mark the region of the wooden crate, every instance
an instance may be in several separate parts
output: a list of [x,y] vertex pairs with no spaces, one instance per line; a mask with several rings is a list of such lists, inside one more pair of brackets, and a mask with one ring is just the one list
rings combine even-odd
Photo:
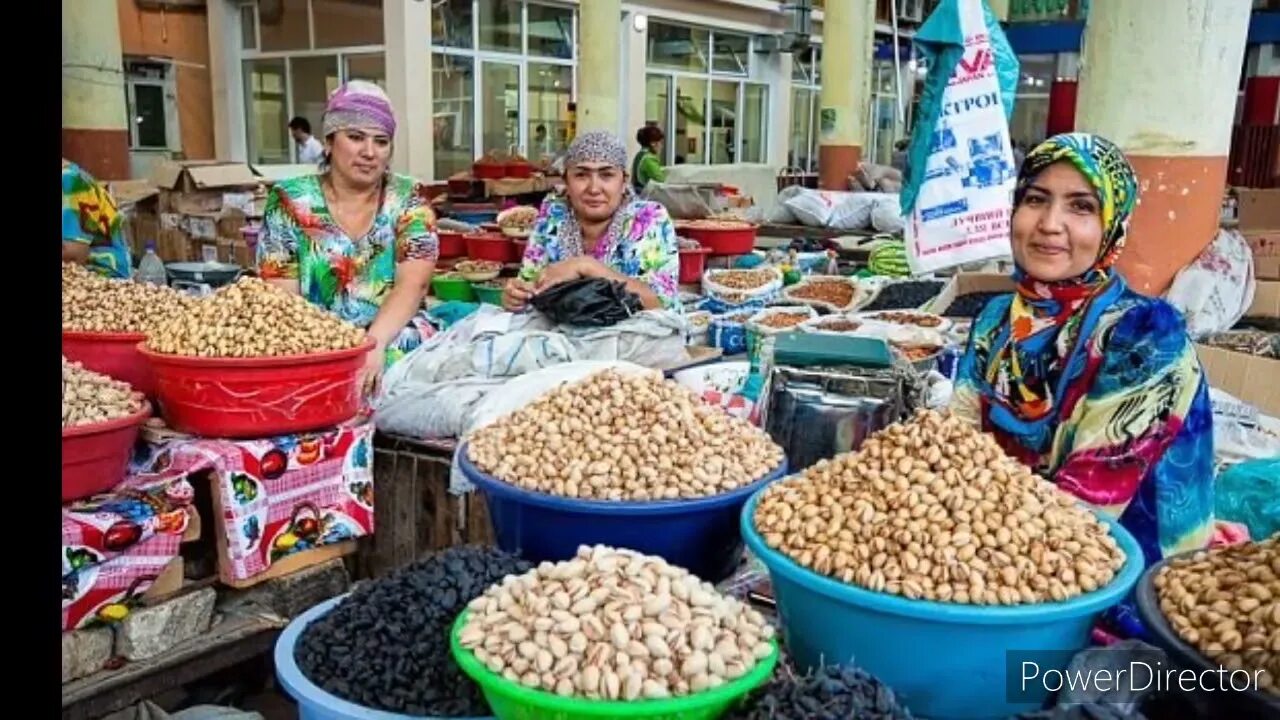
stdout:
[[483,497],[477,493],[459,496],[449,493],[449,477],[453,451],[448,445],[428,445],[412,439],[378,434],[374,442],[375,530],[372,536],[361,539],[354,570],[355,578],[377,577],[409,563],[430,552],[462,544],[476,543],[493,545],[493,535]]

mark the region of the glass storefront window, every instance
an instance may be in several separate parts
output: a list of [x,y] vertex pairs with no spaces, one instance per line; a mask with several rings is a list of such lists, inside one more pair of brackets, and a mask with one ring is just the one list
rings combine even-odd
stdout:
[[306,117],[316,131],[321,127],[324,108],[329,94],[339,86],[337,57],[333,56],[322,57],[294,57],[289,60],[290,78],[290,92],[292,99],[292,115]]
[[664,75],[649,74],[646,78],[645,105],[645,124],[651,124],[660,128],[666,140],[663,145],[661,154],[664,164],[670,163],[672,149],[675,145],[668,128],[672,94],[671,87],[672,81],[671,77]]
[[675,163],[704,164],[706,122],[708,101],[707,92],[707,81],[702,78],[678,77],[676,81],[677,92],[675,114],[675,132],[670,134],[667,141],[672,144],[672,156]]
[[573,58],[573,25],[574,11],[568,8],[529,4],[527,10],[528,55],[534,56],[556,58],[568,60]]
[[793,81],[805,85],[815,85],[819,83],[820,60],[820,48],[816,46],[811,46],[793,55],[792,76]]
[[518,53],[522,52],[522,13],[520,3],[507,0],[479,0],[478,9],[479,47],[484,50]]
[[248,153],[250,162],[262,164],[282,164],[291,162],[291,154],[286,127],[288,122],[285,71],[285,61],[281,59],[244,60],[243,71],[245,103],[248,122]]
[[384,43],[382,0],[312,0],[312,16],[315,36],[313,45],[317,48],[328,48],[369,45],[380,45]]
[[709,142],[712,164],[727,164],[735,162],[737,135],[739,124],[737,105],[739,84],[735,82],[713,81],[711,85],[711,134]]
[[758,163],[765,162],[767,154],[765,145],[767,141],[768,85],[749,83],[744,86],[743,97],[742,148],[741,162]]
[[572,99],[573,70],[571,66],[529,62],[528,67],[528,83],[526,105],[528,118],[526,122],[527,156],[535,160],[556,154],[566,149],[570,139],[569,104]]
[[1056,57],[1050,53],[1043,55],[1019,55],[1020,75],[1016,93],[1048,93],[1056,73]]
[[1027,148],[1033,147],[1046,137],[1049,106],[1049,100],[1048,95],[1042,96],[1019,96],[1016,101],[1010,124],[1010,134],[1013,142],[1020,143]]
[[459,172],[470,169],[476,155],[473,150],[475,100],[473,96],[474,78],[474,61],[470,58],[435,53],[432,57],[434,172],[436,179],[444,179]]
[[473,7],[472,0],[434,0],[432,4],[431,19],[432,27],[431,40],[434,45],[468,49],[473,46]]
[[792,108],[788,165],[807,171],[816,168],[816,158],[811,157],[813,146],[812,122],[817,91],[809,88],[792,88]]
[[519,146],[519,108],[520,66],[514,63],[485,60],[481,64],[480,93],[483,103],[481,117],[482,153],[507,153]]
[[260,25],[261,51],[268,52],[311,49],[310,41],[308,0],[280,0],[280,2],[259,5],[258,19]]
[[710,55],[710,32],[704,29],[684,26],[670,25],[658,22],[650,22],[648,26],[648,41],[647,56],[649,66],[705,73],[708,69],[708,59]]
[[374,54],[350,55],[344,56],[346,80],[363,80],[376,83],[385,90],[386,82],[385,59],[382,53]]
[[712,56],[713,62],[713,70],[717,72],[745,75],[749,72],[750,50],[750,42],[747,36],[716,31],[713,36],[714,48]]

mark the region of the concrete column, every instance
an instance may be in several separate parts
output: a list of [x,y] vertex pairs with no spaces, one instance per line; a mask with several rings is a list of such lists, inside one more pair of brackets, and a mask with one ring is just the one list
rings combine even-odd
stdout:
[[211,0],[207,6],[207,20],[209,51],[209,74],[211,87],[215,158],[223,160],[247,161],[245,124],[243,75],[239,55],[241,34],[239,6],[227,0]]
[[128,123],[118,10],[116,3],[102,0],[62,0],[62,155],[79,164],[99,180],[127,179],[130,175]]
[[[618,93],[622,98],[624,105],[620,120],[621,138],[628,146],[628,157],[633,157],[640,149],[635,139],[636,131],[649,119],[657,120],[665,126],[664,118],[646,118],[647,104],[646,70],[647,66],[647,21],[638,23],[637,18],[644,15],[638,11],[630,10],[623,19],[621,48],[623,83]],[[580,78],[583,71],[580,64],[579,69]]]
[[396,172],[405,173],[423,181],[434,179],[433,154],[433,121],[431,55],[427,34],[431,26],[431,3],[417,0],[384,0],[383,8],[387,94],[396,111],[397,129],[394,141],[393,167]]
[[621,73],[622,45],[621,30],[621,0],[590,0],[579,4],[579,24],[580,54],[578,66],[577,129],[579,133],[592,130],[605,130],[617,133],[620,127],[622,95],[617,86]]
[[1121,147],[1132,161],[1138,175],[1140,198],[1118,266],[1136,291],[1151,295],[1163,294],[1178,271],[1193,259],[1215,238],[1227,173],[1231,131],[1251,9],[1251,0],[1167,0],[1155,14],[1142,2],[1104,2],[1092,4],[1085,28],[1075,128],[1105,136]]
[[866,135],[871,82],[871,63],[874,50],[875,0],[843,0],[826,5],[823,26],[823,46],[821,62],[822,82],[819,127],[820,138],[819,157],[820,186],[825,189],[847,190],[849,175],[857,168],[862,156],[862,143]]

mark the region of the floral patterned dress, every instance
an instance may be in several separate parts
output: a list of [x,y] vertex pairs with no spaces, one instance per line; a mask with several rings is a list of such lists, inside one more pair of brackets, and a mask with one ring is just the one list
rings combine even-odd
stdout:
[[[434,231],[435,219],[422,184],[406,176],[392,175],[384,187],[382,200],[369,233],[358,239],[350,238],[330,214],[319,175],[306,175],[277,182],[271,190],[264,215],[264,230],[257,249],[258,274],[265,279],[298,279],[302,296],[317,305],[360,327],[369,327],[390,292],[398,262],[416,259],[434,262],[438,259],[438,239]],[[421,311],[387,348],[388,365],[435,332]]]
[[131,274],[131,255],[123,234],[122,218],[111,195],[78,165],[64,159],[62,163],[62,241],[81,243],[91,246],[87,267],[100,274],[114,278],[128,278]]
[[665,208],[658,203],[626,197],[609,228],[589,253],[582,250],[580,240],[569,227],[575,227],[567,200],[559,193],[547,197],[541,206],[525,251],[520,277],[528,281],[534,280],[548,265],[582,254],[587,254],[619,273],[647,283],[666,309],[678,309],[678,277],[679,265],[678,244],[674,227]]

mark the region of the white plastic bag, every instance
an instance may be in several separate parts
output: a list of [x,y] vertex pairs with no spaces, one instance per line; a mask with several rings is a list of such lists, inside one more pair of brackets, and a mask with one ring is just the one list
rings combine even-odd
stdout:
[[1234,326],[1252,304],[1256,286],[1254,275],[1252,252],[1247,242],[1239,232],[1233,229],[1220,229],[1216,238],[1194,261],[1179,272],[1166,294],[1166,299],[1183,313],[1188,333],[1195,339],[1227,330]]
[[802,189],[793,196],[783,202],[800,224],[813,227],[827,227],[835,209],[851,193],[843,192]]
[[885,196],[881,193],[869,192],[858,192],[856,193],[845,193],[843,197],[834,208],[828,223],[831,228],[844,231],[857,231],[864,230],[870,227],[872,210],[876,203]]
[[900,208],[900,202],[899,195],[895,194],[883,193],[877,199],[870,212],[870,220],[871,226],[875,231],[883,233],[899,233],[903,231],[905,224]]
[[934,129],[925,166],[925,177],[905,225],[907,258],[914,275],[1010,255],[1011,196],[1017,173],[993,52],[984,17],[984,3],[970,0],[958,3],[960,27],[965,40],[964,56],[956,67],[941,97],[943,110]]

